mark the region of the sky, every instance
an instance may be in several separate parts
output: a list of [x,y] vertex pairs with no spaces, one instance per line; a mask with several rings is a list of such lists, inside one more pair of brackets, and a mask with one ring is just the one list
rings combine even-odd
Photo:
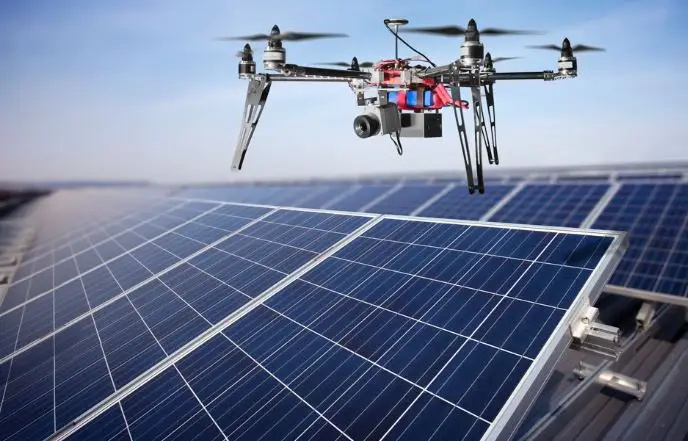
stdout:
[[[352,0],[333,2],[263,0],[259,2],[158,0],[105,2],[36,0],[29,2],[0,2],[0,180],[130,179],[169,183],[347,176],[428,171],[462,171],[463,162],[450,108],[444,110],[444,137],[440,139],[404,139],[404,156],[398,156],[388,136],[360,140],[353,132],[352,120],[360,112],[352,92],[345,84],[274,84],[242,169],[239,173],[230,169],[239,131],[247,83],[238,79],[236,53],[244,42],[219,42],[216,37],[268,32],[274,23],[284,31],[343,32],[350,38],[286,43],[288,62],[304,64],[326,61],[349,61],[354,54],[361,62],[393,57],[393,38],[381,24],[385,17],[405,17],[415,26],[463,25],[473,17],[481,28],[492,26],[546,31],[542,36],[483,37],[482,41],[493,56],[522,56],[496,66],[501,71],[556,69],[557,53],[524,48],[530,44],[560,43],[564,36],[577,43],[606,47],[606,53],[583,53],[578,56],[579,78],[557,82],[519,81],[497,83],[495,91],[499,154],[502,168],[688,160],[688,88],[680,83],[688,66],[688,7],[683,0],[624,0],[561,2],[538,0],[435,1],[424,11],[415,0]],[[458,59],[462,38],[412,35],[406,39],[439,65]],[[259,68],[264,42],[253,44]]]

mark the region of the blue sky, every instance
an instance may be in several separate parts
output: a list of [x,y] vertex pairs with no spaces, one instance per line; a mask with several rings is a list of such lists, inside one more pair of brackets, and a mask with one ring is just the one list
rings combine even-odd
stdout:
[[[552,2],[542,0],[463,2],[444,0],[432,2],[432,9],[420,10],[418,0],[329,2],[264,0],[260,2],[158,0],[105,2],[36,0],[0,3],[0,142],[3,154],[0,175],[5,179],[146,179],[163,182],[202,181],[345,175],[428,170],[461,170],[462,160],[450,112],[445,109],[444,139],[406,140],[404,157],[398,157],[388,137],[360,140],[353,134],[352,121],[358,112],[352,92],[343,84],[275,84],[241,173],[230,172],[247,83],[237,78],[235,53],[244,43],[214,41],[216,36],[266,32],[276,23],[284,30],[347,32],[351,38],[287,44],[288,62],[303,63],[357,58],[372,61],[393,55],[393,40],[382,24],[383,18],[402,16],[416,26],[464,24],[473,16],[481,27],[494,26],[546,30],[543,36],[482,38],[492,56],[524,56],[497,66],[501,70],[554,70],[557,54],[526,49],[526,44],[559,43],[565,35],[573,42],[607,47],[608,53],[579,54],[579,79],[549,83],[537,81],[499,83],[495,88],[501,167],[688,159],[687,90],[679,80],[686,74],[688,41],[685,25],[688,9],[681,0]],[[439,64],[457,59],[461,39],[413,35],[409,41]],[[253,48],[259,58],[264,44],[256,43]]]

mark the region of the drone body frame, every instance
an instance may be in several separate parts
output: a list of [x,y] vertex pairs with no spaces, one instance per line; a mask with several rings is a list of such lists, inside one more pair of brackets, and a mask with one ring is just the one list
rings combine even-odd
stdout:
[[[249,81],[240,133],[232,164],[232,170],[241,170],[251,141],[264,108],[273,82],[330,82],[347,83],[354,93],[361,112],[354,120],[354,131],[360,139],[379,135],[390,135],[399,155],[403,153],[401,139],[407,137],[433,138],[442,137],[442,107],[452,107],[463,155],[469,193],[484,192],[482,156],[484,146],[489,163],[498,164],[494,96],[494,82],[506,80],[554,80],[577,77],[577,62],[567,38],[560,47],[550,46],[538,48],[561,49],[556,72],[549,70],[526,72],[495,72],[492,56],[484,51],[474,19],[469,21],[458,60],[439,67],[407,43],[398,33],[398,28],[409,23],[404,19],[387,19],[383,23],[395,38],[395,58],[368,63],[369,67],[361,67],[355,57],[347,69],[338,69],[303,66],[286,63],[286,52],[282,44],[284,40],[316,38],[303,34],[282,34],[277,26],[273,27],[270,35],[247,37],[254,39],[265,39],[269,42],[263,52],[263,69],[276,73],[257,73],[250,44],[245,44],[238,67],[239,78]],[[474,178],[464,114],[471,104],[473,112],[476,174]],[[401,59],[398,54],[398,45],[400,41],[421,57]],[[472,104],[461,99],[461,88],[470,88]],[[413,60],[428,63],[432,66],[410,65]],[[492,35],[500,35],[503,31],[493,30]],[[321,34],[329,36],[345,36],[341,34]],[[365,96],[372,90],[374,96]],[[486,122],[485,107],[489,115]],[[601,49],[585,47],[592,51]],[[429,32],[420,28],[417,32]],[[510,31],[523,33],[527,31]]]

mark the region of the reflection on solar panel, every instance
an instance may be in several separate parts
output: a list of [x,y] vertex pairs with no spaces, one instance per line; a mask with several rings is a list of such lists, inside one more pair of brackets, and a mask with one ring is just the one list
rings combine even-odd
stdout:
[[[509,427],[515,404],[504,407],[510,397],[523,404],[524,384],[547,375],[548,360],[556,358],[566,321],[579,312],[584,296],[596,297],[606,276],[602,269],[614,264],[620,239],[616,235],[529,230],[417,221],[243,206],[192,204],[200,214],[162,237],[144,242],[162,253],[128,251],[54,290],[36,295],[31,300],[0,315],[15,330],[8,333],[0,375],[4,391],[0,417],[2,439],[42,439],[57,431],[80,429],[75,437],[96,432],[102,423],[114,434],[133,437],[202,434],[205,439],[311,438],[416,437],[431,439],[433,431],[458,430],[476,440],[495,427]],[[432,427],[427,419],[445,415]],[[69,424],[87,411],[87,419]]]
[[489,218],[490,221],[572,227],[579,227],[609,188],[609,184],[554,184],[550,185],[532,184],[524,187],[505,205]]

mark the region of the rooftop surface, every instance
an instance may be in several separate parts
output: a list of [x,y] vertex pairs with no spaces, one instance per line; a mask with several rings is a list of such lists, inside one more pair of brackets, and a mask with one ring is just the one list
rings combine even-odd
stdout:
[[[222,334],[257,361],[262,358],[261,345],[289,344],[279,336],[292,334],[287,324],[273,329],[261,309],[263,304],[297,324],[306,324],[304,296],[315,302],[312,292],[297,287],[314,281],[334,292],[379,308],[375,314],[395,313],[356,334],[365,342],[382,329],[395,333],[420,324],[432,325],[436,331],[451,331],[450,323],[425,319],[429,307],[359,298],[348,289],[366,278],[365,267],[381,271],[369,256],[391,258],[395,275],[419,274],[421,263],[439,258],[441,264],[420,279],[434,281],[471,274],[466,267],[442,258],[452,251],[491,260],[475,278],[462,279],[458,286],[499,294],[499,287],[487,289],[482,282],[503,277],[508,286],[519,287],[502,263],[523,252],[527,263],[550,258],[530,256],[543,246],[535,238],[607,235],[627,238],[629,244],[596,292],[574,287],[577,278],[547,278],[556,290],[530,284],[518,294],[503,294],[511,302],[538,291],[537,305],[550,295],[564,316],[559,322],[527,315],[511,325],[541,342],[522,351],[515,340],[493,337],[511,324],[505,322],[481,336],[479,325],[469,340],[515,354],[532,365],[506,394],[502,388],[488,393],[505,404],[491,415],[486,408],[469,412],[477,419],[467,427],[458,416],[424,424],[406,421],[394,403],[404,403],[412,414],[414,402],[370,392],[357,398],[383,406],[397,421],[378,415],[379,427],[389,426],[386,439],[396,439],[430,426],[465,433],[467,438],[515,433],[514,439],[551,440],[680,440],[686,437],[688,401],[686,315],[688,289],[688,166],[676,164],[659,167],[521,171],[490,177],[485,195],[468,195],[464,181],[453,177],[421,176],[344,181],[176,188],[64,190],[22,205],[4,217],[0,229],[3,257],[19,257],[1,268],[9,275],[4,291],[0,284],[0,380],[4,390],[0,413],[4,439],[53,438],[138,439],[154,434],[187,440],[190,433],[216,434],[218,439],[257,438],[239,412],[226,416],[231,402],[214,397],[210,380],[195,384],[199,367],[227,385],[227,371],[212,371],[218,354],[231,353],[217,337]],[[262,403],[253,418],[279,427],[280,416],[300,408],[305,426],[298,428],[304,439],[382,438],[385,430],[362,430],[360,414],[348,427],[342,414],[304,398],[309,408],[260,400],[255,387],[243,390],[245,407]],[[583,309],[572,306],[588,297],[599,310],[598,322],[620,330],[619,344],[585,342],[564,349],[570,341],[569,322]],[[471,411],[480,402],[479,395],[453,396],[451,390],[433,389],[428,382],[428,403]],[[355,340],[338,340],[336,330],[315,325],[303,325],[367,360],[376,360],[375,349]],[[203,303],[204,294],[224,289],[221,284],[255,292],[247,304],[224,290],[223,308]],[[559,271],[584,271],[593,253],[574,247]],[[623,374],[646,387],[640,397],[621,390],[619,381],[601,382],[610,373]],[[411,364],[396,365],[382,356],[375,365],[408,382]],[[290,384],[290,360],[282,358],[265,369],[284,384]],[[414,275],[406,303],[429,295]],[[73,382],[74,357],[96,357],[79,369],[82,387]],[[170,292],[194,306],[205,321],[190,317]],[[457,343],[447,340],[436,355],[420,357],[429,365]],[[246,333],[251,322],[266,332],[260,341]],[[369,292],[387,292],[396,283],[393,277]],[[213,276],[206,280],[190,272],[189,265]],[[341,316],[361,307],[354,303],[338,311]],[[121,318],[138,316],[139,329]],[[462,234],[484,238],[457,243]],[[436,336],[418,333],[425,346]],[[450,225],[470,232],[443,233]],[[415,388],[428,381],[421,376],[411,382]],[[484,373],[474,377],[496,379],[500,375]],[[501,248],[498,237],[516,245]],[[437,245],[451,233],[451,245]],[[156,425],[146,415],[153,412],[160,420]],[[471,358],[459,350],[453,359]],[[560,302],[569,297],[577,300],[567,306]],[[317,391],[315,382],[301,390]],[[308,233],[292,235],[306,225]],[[280,439],[297,436],[287,430]],[[457,328],[457,339],[468,332]],[[350,323],[369,323],[360,317]],[[405,433],[392,428],[409,427]]]

